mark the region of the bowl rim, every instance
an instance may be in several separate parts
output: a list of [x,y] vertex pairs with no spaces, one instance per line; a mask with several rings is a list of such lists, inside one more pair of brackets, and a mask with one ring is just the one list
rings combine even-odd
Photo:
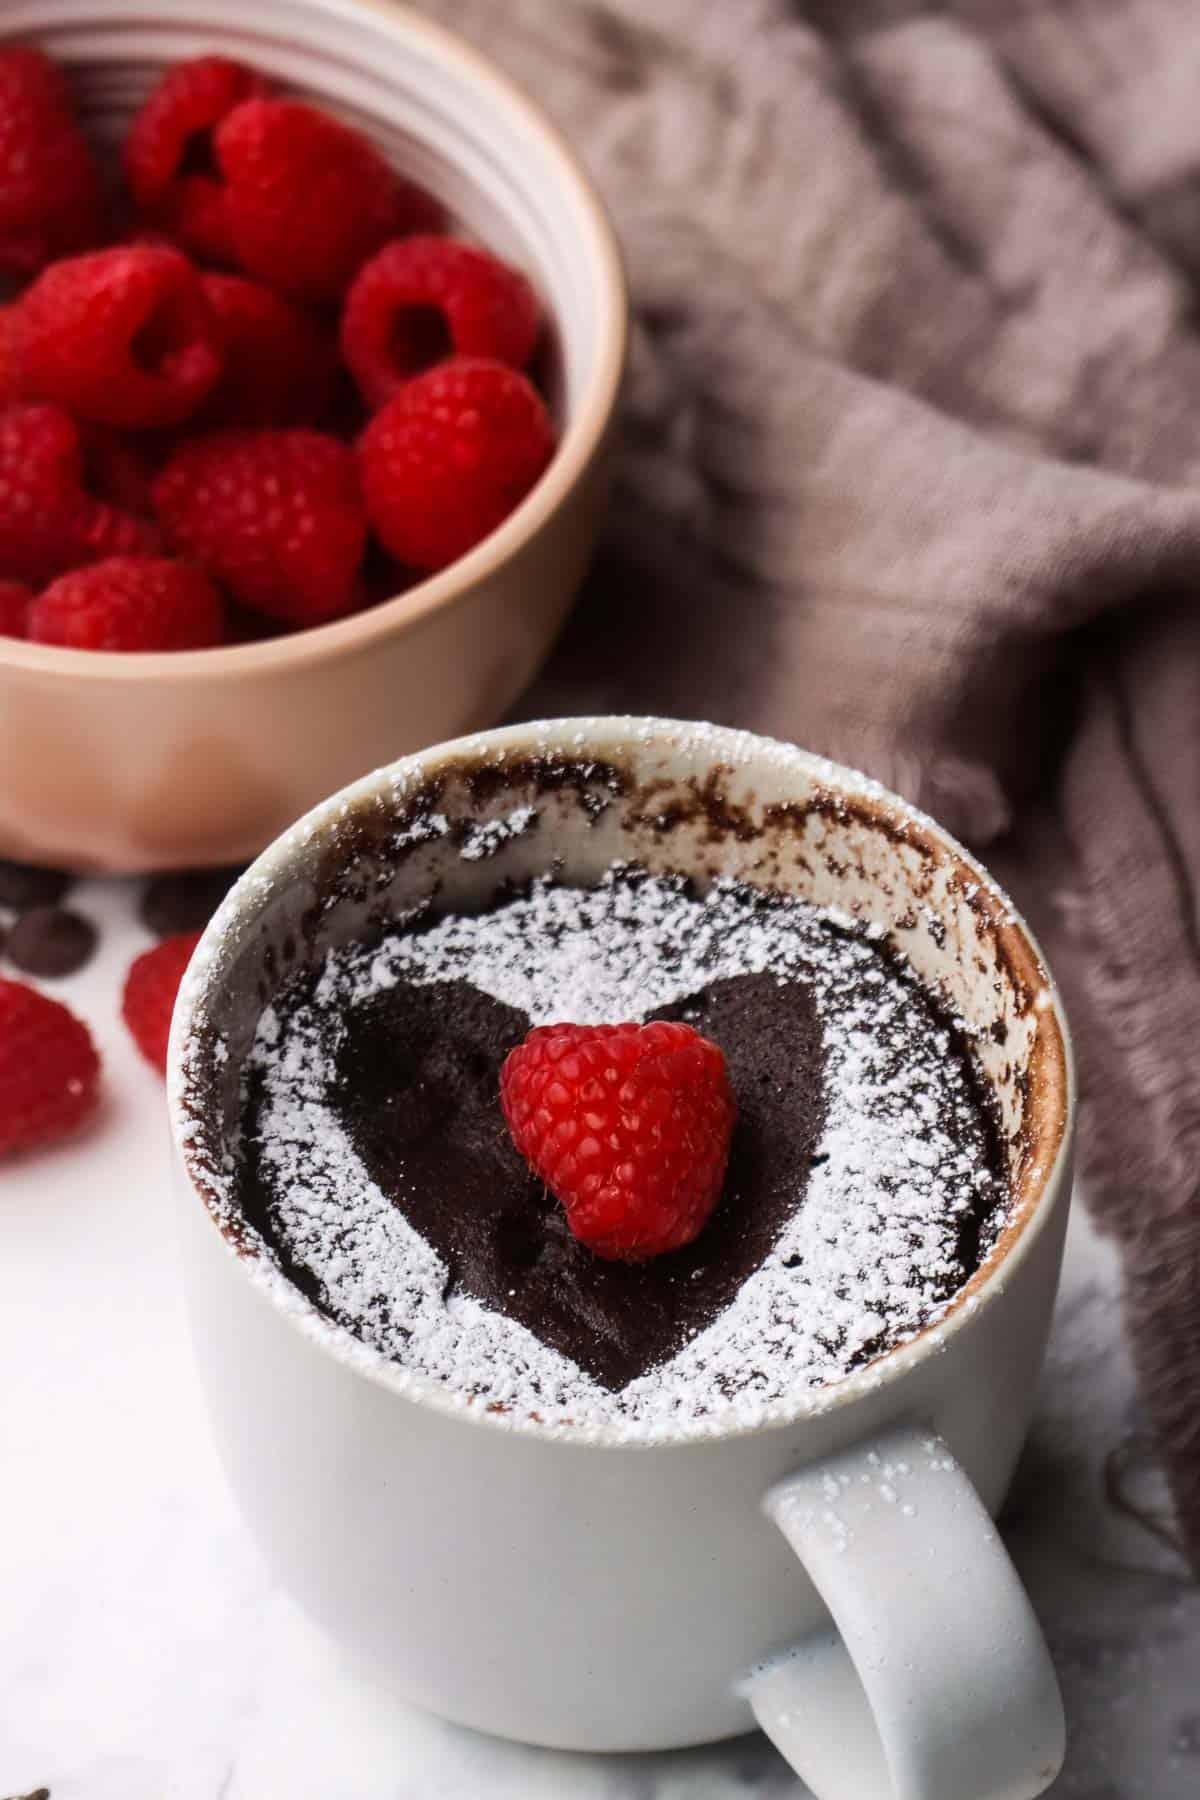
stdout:
[[[0,637],[0,669],[108,683],[174,682],[183,684],[249,678],[355,654],[377,641],[409,630],[435,614],[466,601],[478,585],[518,557],[550,521],[600,452],[615,412],[626,359],[629,325],[628,284],[619,242],[598,189],[564,134],[521,86],[457,34],[402,5],[380,6],[369,0],[293,0],[306,10],[349,17],[361,13],[399,43],[422,38],[430,55],[457,66],[468,84],[483,89],[539,139],[578,203],[580,223],[601,273],[596,362],[548,467],[526,497],[497,528],[461,558],[399,594],[344,617],[263,640],[190,651],[128,652],[75,649]],[[0,44],[9,35],[0,22]]]
[[[860,771],[766,734],[678,719],[614,714],[524,721],[461,737],[397,759],[328,796],[269,845],[234,885],[206,929],[183,978],[171,1025],[167,1071],[167,1102],[174,1183],[188,1211],[199,1208],[232,1277],[338,1370],[406,1402],[468,1425],[571,1449],[687,1452],[700,1446],[807,1428],[875,1395],[902,1388],[925,1364],[977,1328],[1003,1298],[1069,1201],[1079,1098],[1073,1040],[1060,989],[1033,930],[992,873],[944,827],[919,808]],[[1042,1090],[1038,1111],[1039,1154],[996,1247],[935,1318],[867,1364],[816,1388],[793,1390],[748,1419],[712,1418],[653,1423],[637,1432],[616,1423],[545,1422],[529,1412],[496,1413],[474,1404],[433,1376],[402,1365],[321,1314],[265,1256],[246,1254],[224,1229],[204,1167],[194,1154],[187,1051],[197,1014],[210,985],[220,986],[225,939],[244,929],[273,883],[291,878],[296,853],[336,825],[350,806],[423,779],[433,770],[480,758],[502,763],[535,745],[576,757],[602,757],[633,742],[686,750],[698,730],[714,763],[767,758],[831,793],[854,799],[938,849],[982,894],[1022,967],[1038,976],[1043,1055],[1038,1076]]]

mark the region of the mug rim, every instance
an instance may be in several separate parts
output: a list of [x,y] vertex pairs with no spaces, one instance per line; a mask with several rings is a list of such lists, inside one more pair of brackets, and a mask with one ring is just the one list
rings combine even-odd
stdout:
[[840,796],[858,801],[934,843],[966,871],[998,911],[1025,964],[1040,971],[1039,1010],[1052,1020],[1052,1067],[1037,1069],[1033,1091],[1048,1109],[1040,1129],[1054,1132],[1054,1155],[1031,1171],[1030,1188],[1020,1198],[994,1249],[934,1318],[911,1337],[848,1374],[769,1403],[753,1418],[708,1417],[631,1429],[618,1423],[543,1422],[524,1412],[490,1412],[432,1376],[398,1363],[319,1311],[266,1256],[240,1250],[217,1216],[187,1144],[189,1082],[184,1064],[195,1012],[215,974],[219,986],[219,953],[227,937],[255,913],[259,896],[290,876],[296,855],[350,810],[405,782],[418,785],[443,766],[487,755],[560,746],[579,759],[600,753],[605,739],[643,743],[694,738],[697,722],[634,715],[595,715],[523,722],[450,740],[384,765],[317,804],[261,853],[234,885],[204,931],[180,988],[168,1048],[167,1093],[173,1156],[191,1199],[202,1209],[228,1255],[272,1310],[338,1365],[403,1399],[480,1428],[528,1436],[546,1444],[611,1449],[679,1449],[796,1427],[879,1393],[949,1346],[955,1337],[997,1300],[1047,1228],[1071,1166],[1077,1107],[1075,1055],[1061,994],[1035,935],[996,879],[944,827],[867,775],[781,740],[731,727],[703,726],[715,760],[738,762],[768,754]]
[[[600,272],[595,364],[572,415],[566,418],[551,460],[531,490],[501,524],[455,562],[379,602],[343,617],[271,638],[188,651],[103,653],[0,637],[0,665],[33,676],[61,676],[97,684],[196,684],[248,679],[362,652],[379,638],[413,629],[429,616],[465,603],[485,581],[518,558],[557,514],[602,449],[616,411],[626,359],[629,329],[628,282],[617,236],[598,188],[566,136],[522,86],[459,34],[403,4],[383,6],[372,0],[289,0],[313,17],[370,27],[400,45],[423,41],[431,57],[455,69],[489,104],[517,118],[555,164],[565,192],[572,194],[579,236]],[[10,21],[0,27],[0,46],[23,29]],[[59,30],[77,21],[63,11],[52,21]]]

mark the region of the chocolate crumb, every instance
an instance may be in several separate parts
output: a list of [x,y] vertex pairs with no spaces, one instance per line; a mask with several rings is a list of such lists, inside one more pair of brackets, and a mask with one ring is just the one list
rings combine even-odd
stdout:
[[62,899],[71,887],[74,878],[67,872],[0,858],[0,904],[22,913],[33,907],[53,905]]
[[39,977],[61,978],[75,973],[91,959],[97,945],[97,930],[90,920],[77,912],[54,906],[39,906],[22,913],[8,935],[4,950],[10,961],[25,973]]
[[204,929],[212,916],[243,869],[239,866],[214,869],[187,870],[166,874],[151,880],[143,895],[139,911],[142,921],[155,936],[162,937]]

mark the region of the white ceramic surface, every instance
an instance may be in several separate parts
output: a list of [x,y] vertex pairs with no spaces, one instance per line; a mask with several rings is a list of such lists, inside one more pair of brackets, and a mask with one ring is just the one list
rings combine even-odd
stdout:
[[[198,1350],[220,1449],[248,1519],[285,1581],[332,1634],[381,1671],[408,1698],[477,1727],[539,1743],[608,1750],[682,1745],[741,1731],[757,1713],[827,1800],[877,1800],[884,1761],[897,1800],[1023,1800],[1043,1790],[1061,1759],[1061,1713],[1041,1638],[983,1511],[999,1505],[1025,1431],[1055,1288],[1068,1201],[1070,1136],[1044,1132],[1022,1181],[1023,1204],[994,1261],[937,1329],[808,1403],[780,1409],[760,1428],[642,1443],[477,1414],[334,1331],[252,1257],[237,1255],[185,1176],[179,1183]],[[653,722],[610,720],[515,728],[451,746],[371,779],[310,815],[255,865],[212,926],[178,1010],[172,1050],[175,1132],[188,1131],[188,1091],[179,1074],[194,1008],[211,1016],[236,1054],[254,1019],[236,994],[252,990],[269,943],[279,952],[312,900],[315,873],[349,816],[379,824],[419,780],[462,763],[506,766],[530,751],[614,761],[638,782],[701,783],[720,762],[728,805],[814,804],[804,824],[748,851],[744,835],[662,842],[612,808],[596,823],[571,799],[548,803],[531,851],[516,840],[486,868],[421,851],[389,882],[386,906],[414,897],[438,874],[450,901],[564,852],[569,874],[593,873],[621,849],[659,866],[720,866],[838,902],[896,932],[915,966],[942,982],[975,1025],[1006,1019],[1005,1053],[984,1052],[1010,1126],[1020,1123],[1022,1061],[1052,1040],[1060,1059],[1043,1057],[1024,1123],[1067,1102],[1060,1026],[1019,924],[983,874],[914,814],[897,833],[889,800],[859,778],[762,739]],[[869,1534],[861,1508],[851,1514],[842,1574],[835,1579],[806,1538],[803,1511],[775,1493],[772,1508],[809,1568],[806,1574],[763,1507],[785,1478],[843,1456],[868,1483],[896,1446],[880,1437],[910,1426],[912,1492],[893,1513],[879,1476],[874,1550],[856,1559],[854,1533]],[[812,1753],[839,1731],[870,1732],[870,1713],[821,1596],[857,1662],[883,1741],[873,1763]],[[938,1610],[930,1623],[944,1650],[905,1668],[913,1603]],[[807,1654],[746,1684],[749,1671],[805,1637]],[[454,779],[437,804],[451,816],[474,805]],[[920,1584],[916,1566],[937,1555],[948,1579]],[[328,929],[354,930],[352,905]],[[907,925],[919,895],[926,926]]]
[[[54,1800],[806,1800],[807,1791],[761,1735],[676,1753],[599,1757],[533,1749],[455,1728],[359,1678],[284,1592],[242,1523],[217,1462],[194,1365],[168,1193],[169,1151],[161,1080],[135,1054],[116,1013],[125,968],[149,939],[136,920],[137,883],[83,883],[71,900],[101,927],[101,954],[89,968],[52,988],[87,1018],[104,1052],[107,1105],[95,1131],[76,1143],[0,1168],[5,1299],[0,1311],[0,1595],[0,1796],[24,1796],[46,1786]],[[1075,1202],[1062,1285],[1029,1440],[1002,1521],[1005,1538],[1047,1628],[1070,1719],[1068,1758],[1052,1800],[1194,1800],[1200,1788],[1200,1591],[1175,1557],[1105,1501],[1106,1459],[1143,1428],[1120,1318],[1118,1261]]]

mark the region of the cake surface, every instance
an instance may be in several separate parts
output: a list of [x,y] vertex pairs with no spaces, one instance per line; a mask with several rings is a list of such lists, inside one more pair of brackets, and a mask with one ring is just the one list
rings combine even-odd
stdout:
[[[246,1067],[236,1186],[240,1206],[298,1290],[367,1345],[476,1403],[552,1421],[649,1427],[752,1413],[766,1403],[837,1379],[931,1324],[977,1267],[1003,1225],[1008,1197],[996,1124],[965,1036],[902,962],[861,929],[805,903],[725,880],[699,895],[683,881],[617,866],[593,889],[539,881],[481,911],[397,922],[378,940],[339,947],[289,981],[263,1013]],[[499,1065],[532,1024],[607,1022],[682,1017],[722,1045],[740,1112],[719,1209],[693,1245],[639,1267],[600,1262],[571,1236],[556,1202],[533,1179],[509,1141],[498,1102]]]

